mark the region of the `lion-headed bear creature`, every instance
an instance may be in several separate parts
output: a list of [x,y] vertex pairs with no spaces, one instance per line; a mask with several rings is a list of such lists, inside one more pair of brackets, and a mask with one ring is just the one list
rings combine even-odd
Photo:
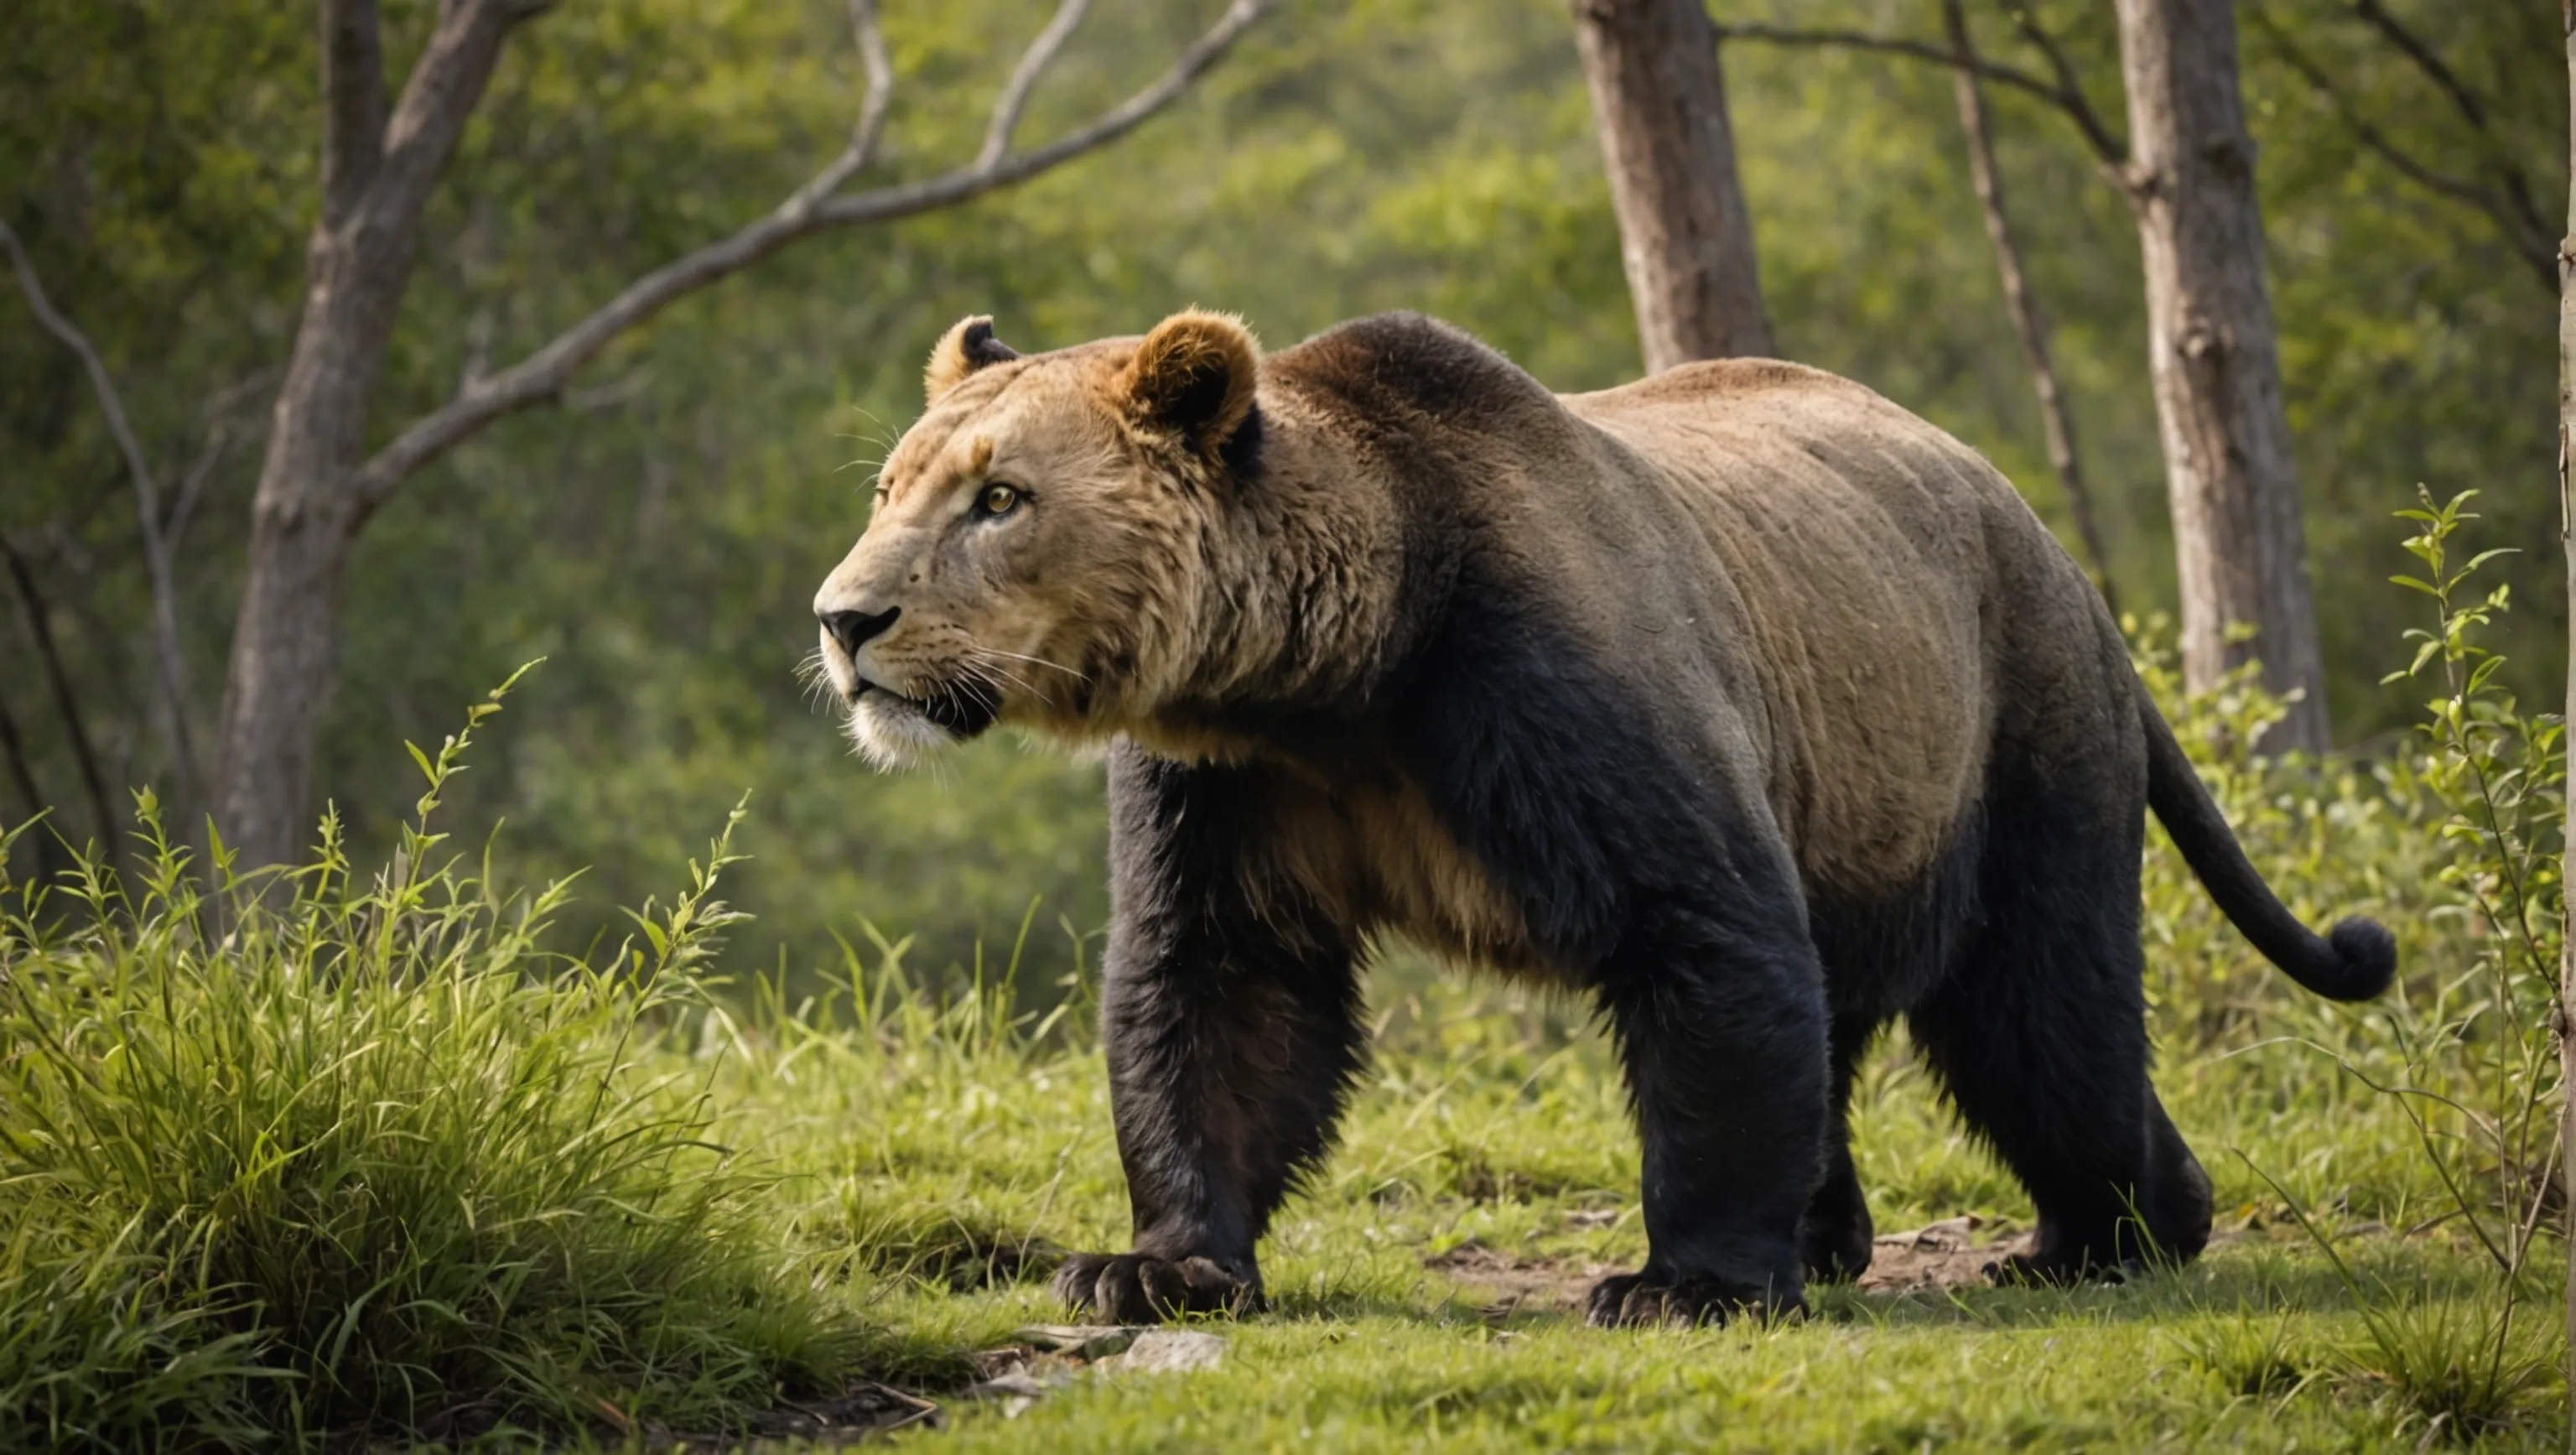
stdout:
[[2391,982],[2395,942],[2377,923],[2347,919],[2322,939],[2294,920],[2252,868],[2139,681],[2100,595],[2000,473],[1976,452],[1858,384],[1769,359],[1690,364],[1611,391],[1560,397],[1472,337],[1417,315],[1364,318],[1267,357],[1234,318],[1191,310],[1133,337],[1023,357],[973,317],[944,336],[928,364],[928,407],[885,462],[872,519],[816,597],[824,665],[867,757],[900,762],[1003,723],[1108,751],[1112,918],[1101,1005],[1118,1143],[1133,1207],[1133,1250],[1071,1257],[1055,1286],[1074,1309],[1124,1322],[1258,1302],[1257,1243],[1291,1187],[1326,1154],[1364,1052],[1361,965],[1382,934],[1584,996],[1615,1037],[1641,1138],[1646,1264],[1591,1291],[1590,1319],[1613,1325],[1797,1310],[1806,1279],[1854,1276],[1871,1258],[1872,1229],[1843,1120],[1857,1057],[1900,1014],[1957,1110],[2026,1185],[2038,1212],[2035,1241],[1999,1275],[2059,1280],[2198,1253],[2211,1225],[2210,1183],[2150,1086],[2138,917],[2144,810],[2152,807],[2215,902],[2267,958],[2318,994],[2359,1000]]

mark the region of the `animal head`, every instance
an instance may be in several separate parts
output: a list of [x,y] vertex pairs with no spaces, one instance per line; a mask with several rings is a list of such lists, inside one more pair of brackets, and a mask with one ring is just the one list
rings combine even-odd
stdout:
[[1006,722],[1080,740],[1120,731],[1187,683],[1206,644],[1208,558],[1228,483],[1227,448],[1251,429],[1259,349],[1236,319],[1192,309],[1166,319],[1148,335],[1025,357],[998,341],[988,317],[965,318],[936,344],[926,370],[927,409],[885,460],[867,528],[815,597],[822,671],[846,708],[849,736],[879,766],[903,763]]

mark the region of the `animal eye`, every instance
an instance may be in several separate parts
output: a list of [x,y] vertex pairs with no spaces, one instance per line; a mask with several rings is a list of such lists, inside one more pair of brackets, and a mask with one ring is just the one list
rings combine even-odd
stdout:
[[999,517],[1009,514],[1019,506],[1024,496],[1017,487],[1002,483],[993,483],[986,486],[977,498],[976,512],[983,517]]

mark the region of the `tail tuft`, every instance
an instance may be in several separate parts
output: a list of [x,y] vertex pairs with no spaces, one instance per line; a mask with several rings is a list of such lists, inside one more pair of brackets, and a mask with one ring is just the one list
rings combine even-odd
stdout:
[[2363,917],[2349,917],[2335,923],[2328,933],[2327,943],[2334,953],[2336,964],[2306,983],[2316,992],[2336,1000],[2361,1001],[2377,997],[2392,984],[2397,968],[2397,942],[2391,931],[2377,921]]
[[2148,803],[2216,905],[2262,955],[2314,993],[2342,1001],[2366,1001],[2387,990],[2398,968],[2396,939],[2385,926],[2364,917],[2346,918],[2320,938],[2294,917],[2255,870],[2166,723],[2140,687],[2139,704],[2149,752]]

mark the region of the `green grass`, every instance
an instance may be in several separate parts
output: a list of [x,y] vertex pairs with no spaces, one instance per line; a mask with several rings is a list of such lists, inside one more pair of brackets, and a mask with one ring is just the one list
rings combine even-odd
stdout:
[[[1040,1024],[1013,1016],[1005,994],[916,992],[890,963],[852,969],[849,988],[789,1005],[767,992],[731,1009],[688,992],[689,916],[721,919],[702,891],[652,915],[659,935],[594,967],[529,957],[542,905],[493,897],[479,876],[341,887],[312,878],[298,907],[217,942],[153,899],[10,953],[5,1266],[0,1266],[0,1446],[279,1448],[328,1434],[530,1429],[596,1439],[626,1420],[718,1429],[747,1409],[865,1370],[948,1400],[945,1427],[901,1437],[926,1448],[2184,1448],[2415,1448],[2431,1433],[2506,1448],[2557,1446],[2553,1247],[2537,1262],[2505,1377],[2477,1386],[2495,1281],[2453,1218],[2442,1186],[2401,1114],[2308,1041],[2367,1056],[2405,1008],[2344,1011],[2284,1000],[2243,1048],[2167,1056],[2163,1093],[2211,1169],[2234,1241],[2183,1273],[2072,1291],[1978,1288],[1901,1297],[1826,1290],[1800,1326],[1602,1333],[1544,1306],[1498,1315],[1425,1262],[1466,1243],[1571,1268],[1636,1261],[1635,1148],[1607,1049],[1567,1009],[1400,961],[1379,975],[1380,1045],[1338,1155],[1281,1217],[1264,1254],[1274,1308],[1235,1325],[1221,1371],[1157,1379],[1093,1377],[1016,1417],[950,1400],[967,1352],[1056,1314],[1042,1282],[1053,1249],[1120,1245],[1125,1215],[1101,1061],[1074,1008]],[[1883,1231],[1973,1211],[2006,1230],[2030,1215],[2018,1188],[1950,1121],[1900,1042],[1872,1063],[1857,1116],[1861,1166]],[[2312,1246],[2260,1168],[2345,1246],[2354,1283]]]
[[[550,955],[538,943],[565,889],[505,895],[477,865],[422,866],[442,845],[422,831],[373,879],[354,880],[329,831],[309,868],[203,899],[167,843],[147,842],[138,872],[13,893],[0,947],[0,1448],[203,1448],[314,1444],[379,1431],[466,1436],[504,1427],[575,1429],[607,1416],[705,1424],[903,1350],[771,1237],[775,1179],[722,1145],[708,1062],[673,1051],[669,1032],[691,1021],[693,964],[728,917],[711,895],[723,842],[670,907],[645,906],[634,945],[588,963]],[[426,816],[463,743],[430,760]]]
[[[1380,977],[1381,1000],[1397,1006],[1333,1162],[1283,1214],[1264,1252],[1272,1309],[1218,1328],[1234,1345],[1222,1370],[1161,1378],[1094,1376],[1012,1418],[987,1405],[956,1407],[944,1432],[905,1436],[926,1449],[1652,1449],[2187,1448],[2231,1441],[2249,1448],[2415,1449],[2430,1433],[2498,1448],[2559,1447],[2557,1341],[2547,1259],[2526,1274],[2523,1318],[2493,1389],[2464,1389],[2498,1301],[2482,1254],[2450,1224],[2404,1236],[2450,1206],[2401,1115],[2318,1052],[2292,1043],[2173,1063],[2159,1079],[2171,1107],[2213,1172],[2231,1241],[2189,1269],[2116,1287],[1872,1295],[1823,1289],[1810,1320],[1790,1327],[1611,1333],[1528,1302],[1505,1314],[1425,1263],[1469,1241],[1517,1259],[1566,1267],[1634,1264],[1644,1247],[1633,1216],[1636,1156],[1607,1049],[1581,1027],[1509,990],[1478,991],[1401,964]],[[1002,1229],[1060,1248],[1124,1246],[1124,1204],[1098,1054],[1009,1034],[994,1001],[934,1012],[913,999],[852,1025],[846,996],[768,1031],[741,1030],[717,1090],[805,1189],[793,1237],[823,1247],[884,1227],[930,1271],[876,1289],[871,1315],[960,1346],[1008,1344],[1014,1327],[1061,1318],[1035,1271],[971,1288],[922,1251],[945,1223],[968,1261]],[[1881,1053],[1861,1093],[1860,1161],[1882,1231],[1975,1210],[2003,1230],[2028,1220],[2027,1200],[1942,1111],[1898,1043]],[[2341,1242],[2354,1283],[2313,1247],[2259,1165]],[[2394,1361],[2372,1341],[2373,1319],[2397,1325]],[[2365,1036],[2370,1013],[2316,1012]]]

